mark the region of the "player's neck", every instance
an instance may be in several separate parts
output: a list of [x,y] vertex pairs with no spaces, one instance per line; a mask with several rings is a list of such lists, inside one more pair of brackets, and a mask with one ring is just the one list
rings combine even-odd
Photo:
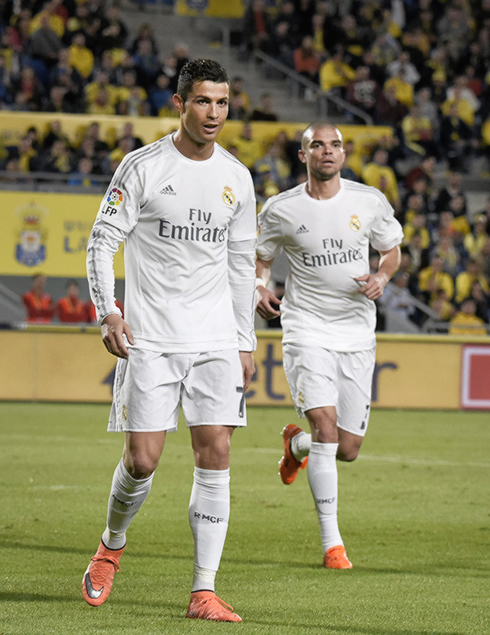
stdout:
[[323,200],[333,198],[340,190],[340,179],[338,174],[328,181],[321,181],[310,177],[307,182],[306,189],[307,194],[314,199],[319,200]]
[[173,141],[174,145],[179,152],[187,158],[197,161],[203,161],[209,159],[213,155],[214,149],[214,141],[200,144],[196,142],[181,128],[173,135]]

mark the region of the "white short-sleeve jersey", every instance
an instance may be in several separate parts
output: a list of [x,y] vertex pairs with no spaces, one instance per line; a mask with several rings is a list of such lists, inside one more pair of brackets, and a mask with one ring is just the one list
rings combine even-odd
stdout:
[[[171,134],[158,141],[128,154],[117,169],[98,211],[97,223],[104,222],[124,233],[125,285],[125,320],[130,324],[137,346],[168,352],[200,352],[237,348],[238,340],[228,268],[229,250],[240,241],[248,241],[254,248],[256,236],[256,211],[253,185],[249,170],[216,143],[211,158],[203,161],[190,160],[181,154],[174,145]],[[91,277],[109,275],[90,261],[90,255],[87,263]],[[105,288],[93,278],[90,290]],[[251,266],[251,272],[244,277],[252,278],[252,298],[255,274]],[[99,299],[99,306],[105,306],[111,299]],[[252,299],[248,310],[253,315]]]
[[342,352],[366,350],[375,346],[375,304],[358,292],[359,286],[355,278],[369,273],[369,243],[378,251],[387,251],[401,243],[403,236],[402,227],[394,217],[394,211],[383,194],[376,189],[344,179],[340,179],[340,191],[328,200],[317,200],[308,195],[305,183],[273,197],[266,202],[259,217],[258,257],[264,260],[273,260],[283,248],[290,266],[285,295],[280,309],[284,343],[316,345]]

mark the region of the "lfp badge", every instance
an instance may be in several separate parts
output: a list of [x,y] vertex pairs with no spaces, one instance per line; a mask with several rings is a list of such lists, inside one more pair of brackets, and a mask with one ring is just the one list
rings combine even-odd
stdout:
[[116,207],[121,204],[123,200],[123,196],[122,192],[118,189],[117,188],[113,188],[110,192],[107,198],[107,201],[110,206]]
[[34,267],[44,262],[46,258],[46,245],[47,231],[43,225],[43,221],[49,213],[47,209],[39,206],[32,201],[29,205],[19,208],[16,212],[20,219],[20,227],[15,252],[16,259],[19,263],[29,267]]

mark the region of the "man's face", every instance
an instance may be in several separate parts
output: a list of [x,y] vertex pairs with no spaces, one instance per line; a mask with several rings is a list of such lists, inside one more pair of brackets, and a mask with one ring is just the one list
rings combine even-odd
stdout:
[[343,165],[345,157],[345,153],[342,142],[342,138],[338,130],[333,127],[319,127],[313,129],[306,133],[307,137],[303,141],[302,148],[299,152],[299,157],[302,162],[306,164],[309,174],[314,178],[320,181],[325,181],[329,180],[339,173]]
[[191,139],[198,144],[207,144],[215,141],[225,122],[228,114],[229,92],[229,87],[227,83],[217,83],[208,80],[200,82],[195,82],[184,103],[179,95],[174,95],[174,102],[181,115],[181,125]]

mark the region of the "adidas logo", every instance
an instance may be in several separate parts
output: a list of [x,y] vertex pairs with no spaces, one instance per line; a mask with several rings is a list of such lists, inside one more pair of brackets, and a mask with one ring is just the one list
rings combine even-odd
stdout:
[[304,226],[306,225],[302,225],[297,229],[296,234],[300,234],[309,233],[309,230]]
[[174,190],[171,185],[167,185],[167,186],[163,188],[160,192],[160,194],[175,195],[177,194]]

